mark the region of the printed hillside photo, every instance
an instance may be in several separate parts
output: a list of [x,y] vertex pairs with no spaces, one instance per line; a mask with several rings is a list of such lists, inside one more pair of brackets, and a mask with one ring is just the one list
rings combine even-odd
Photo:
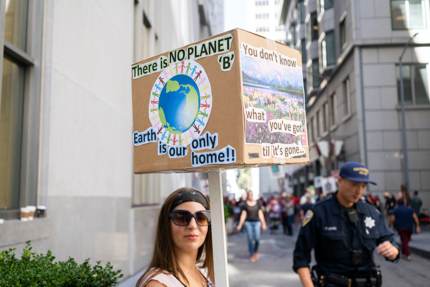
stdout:
[[[258,58],[246,56],[242,51],[241,56],[242,61],[241,65],[243,81],[243,100],[246,113],[246,143],[259,143],[273,144],[277,143],[290,144],[295,144],[301,146],[307,145],[305,129],[306,121],[303,82],[301,72],[301,67],[297,68],[290,68]],[[292,133],[281,131],[270,132],[269,122],[274,120],[281,120],[301,123],[301,131],[296,133]]]

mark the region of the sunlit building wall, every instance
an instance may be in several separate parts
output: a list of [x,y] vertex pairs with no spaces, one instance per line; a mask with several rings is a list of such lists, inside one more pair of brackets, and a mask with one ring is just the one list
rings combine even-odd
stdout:
[[[19,249],[30,239],[36,251],[52,250],[57,259],[62,260],[72,257],[79,261],[89,258],[93,261],[111,262],[116,268],[120,268],[127,279],[146,268],[152,253],[154,232],[161,201],[176,188],[192,185],[194,176],[190,174],[133,175],[131,76],[131,65],[140,60],[205,38],[216,29],[211,28],[210,19],[219,24],[209,7],[217,7],[215,1],[136,0],[132,1],[6,1],[0,0],[0,18],[2,30],[0,34],[2,84],[0,126],[0,177],[8,186],[0,184],[0,218],[5,219],[0,226],[0,249],[15,247]],[[28,205],[43,205],[47,208],[46,217],[24,222],[19,220],[19,208]],[[5,102],[15,98],[20,100],[6,108]],[[14,122],[24,127],[18,130],[11,128]],[[13,153],[9,143],[13,139]],[[14,121],[8,121],[12,113]]]

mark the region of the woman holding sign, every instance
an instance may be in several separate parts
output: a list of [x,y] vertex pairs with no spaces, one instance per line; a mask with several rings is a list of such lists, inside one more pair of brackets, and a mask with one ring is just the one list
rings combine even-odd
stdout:
[[214,287],[213,280],[212,241],[211,236],[209,203],[207,198],[200,192],[191,188],[180,188],[172,193],[165,201],[161,209],[159,217],[156,236],[153,256],[149,267],[136,284],[137,287],[166,287],[201,286]]

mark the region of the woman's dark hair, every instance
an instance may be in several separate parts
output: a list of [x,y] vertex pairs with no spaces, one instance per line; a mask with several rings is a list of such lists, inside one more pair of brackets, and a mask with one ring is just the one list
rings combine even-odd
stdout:
[[[184,193],[192,193],[196,192],[201,193],[195,189],[191,188],[181,188],[176,190],[171,194],[167,198],[162,206],[160,211],[156,233],[155,244],[152,259],[148,268],[137,282],[136,286],[140,286],[141,282],[157,274],[150,270],[159,269],[169,272],[178,278],[180,274],[186,281],[187,279],[183,271],[180,267],[176,258],[174,244],[169,216],[169,213],[173,210],[177,197]],[[211,234],[211,227],[209,224],[207,234],[204,242],[198,250],[196,261],[201,261],[204,253],[204,259],[200,267],[207,268],[209,277],[213,281],[214,276],[213,267],[212,237]],[[209,210],[209,202],[205,208]]]
[[410,196],[407,186],[403,184],[401,184],[400,188],[402,197],[404,201],[404,205],[409,206],[410,204]]

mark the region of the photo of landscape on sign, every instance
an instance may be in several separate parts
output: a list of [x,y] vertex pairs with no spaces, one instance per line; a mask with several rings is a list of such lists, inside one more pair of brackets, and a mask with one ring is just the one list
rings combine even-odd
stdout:
[[243,85],[243,99],[246,116],[246,143],[261,144],[276,144],[280,143],[289,145],[302,146],[307,146],[307,141],[305,130],[306,122],[303,83],[301,75],[301,67],[287,67],[280,65],[273,61],[267,61],[259,57],[246,56],[242,49],[241,54],[242,60],[241,65]]

